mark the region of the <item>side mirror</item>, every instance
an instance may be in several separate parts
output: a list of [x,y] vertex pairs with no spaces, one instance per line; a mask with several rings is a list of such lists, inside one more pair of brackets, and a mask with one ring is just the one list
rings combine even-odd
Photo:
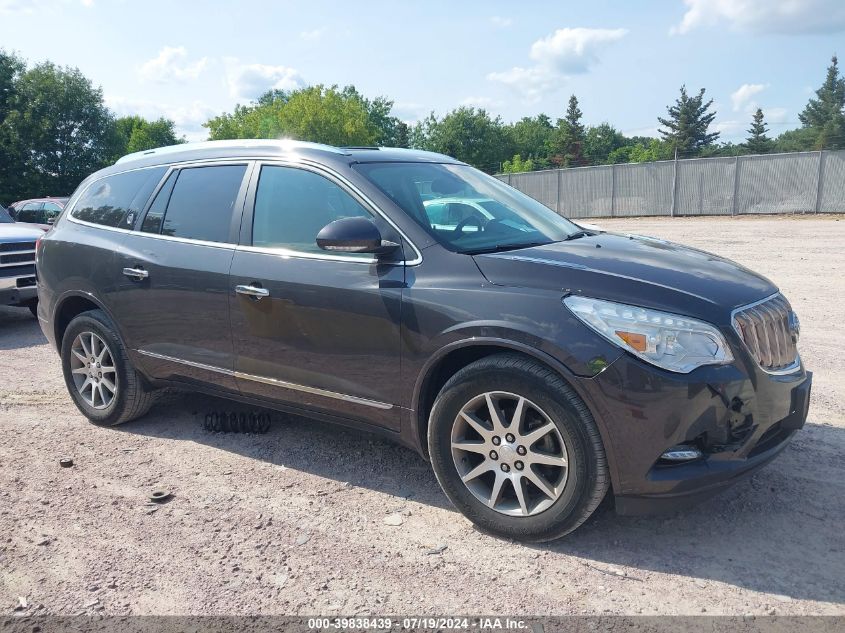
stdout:
[[398,248],[398,244],[383,240],[379,230],[371,220],[363,217],[350,217],[333,221],[320,230],[316,238],[316,242],[319,248],[327,251],[359,253],[388,254]]

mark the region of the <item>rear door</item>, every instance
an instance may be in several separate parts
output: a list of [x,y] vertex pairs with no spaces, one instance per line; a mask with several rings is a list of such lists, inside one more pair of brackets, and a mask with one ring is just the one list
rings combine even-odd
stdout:
[[213,383],[224,390],[237,391],[233,375],[234,361],[228,303],[229,273],[239,229],[250,161],[189,165],[170,170],[136,227],[124,240],[118,258],[122,277],[115,309],[123,325],[128,344],[138,362],[154,377],[205,384]]
[[265,164],[255,171],[242,229],[242,244],[235,253],[229,290],[238,382],[241,392],[349,418],[358,418],[397,430],[400,423],[395,386],[400,373],[400,312],[404,273],[401,250],[392,261],[378,260],[369,254],[341,254],[324,252],[316,246],[316,235],[326,224],[343,217],[362,216],[373,220],[385,239],[401,243],[400,235],[368,207],[366,202],[327,172],[304,166]]

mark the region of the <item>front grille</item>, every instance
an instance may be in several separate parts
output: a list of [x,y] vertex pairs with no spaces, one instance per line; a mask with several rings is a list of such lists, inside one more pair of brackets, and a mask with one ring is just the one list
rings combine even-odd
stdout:
[[36,246],[34,241],[30,242],[14,242],[0,243],[0,253],[4,252],[21,251],[34,251]]
[[34,263],[27,265],[18,265],[6,267],[0,267],[0,278],[31,276],[35,276],[35,265]]
[[797,363],[797,332],[793,332],[790,323],[791,306],[783,296],[779,294],[764,301],[737,310],[734,314],[734,327],[751,354],[763,370],[771,372],[777,372],[791,367]]
[[34,253],[17,253],[4,255],[0,255],[0,265],[10,265],[22,263],[29,263],[34,261]]

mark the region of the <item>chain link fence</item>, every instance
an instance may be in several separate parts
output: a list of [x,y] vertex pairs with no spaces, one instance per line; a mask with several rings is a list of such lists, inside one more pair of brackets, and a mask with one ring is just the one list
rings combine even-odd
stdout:
[[845,150],[695,159],[573,168],[498,175],[500,179],[567,217],[576,218],[603,217],[721,215],[792,213],[845,213]]

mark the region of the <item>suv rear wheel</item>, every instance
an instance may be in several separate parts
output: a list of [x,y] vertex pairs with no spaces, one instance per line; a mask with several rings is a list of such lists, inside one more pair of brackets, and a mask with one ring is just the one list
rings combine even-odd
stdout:
[[144,415],[153,403],[153,392],[145,386],[140,376],[131,364],[113,323],[102,310],[92,310],[79,315],[70,322],[63,336],[61,353],[62,367],[67,388],[79,410],[92,422],[102,425],[117,425]]
[[600,436],[588,408],[572,389],[556,373],[536,362],[515,354],[501,354],[482,359],[460,370],[443,387],[432,409],[428,435],[429,452],[436,476],[447,496],[458,509],[477,525],[498,535],[526,541],[545,541],[561,537],[577,528],[594,512],[608,490],[608,469]]

